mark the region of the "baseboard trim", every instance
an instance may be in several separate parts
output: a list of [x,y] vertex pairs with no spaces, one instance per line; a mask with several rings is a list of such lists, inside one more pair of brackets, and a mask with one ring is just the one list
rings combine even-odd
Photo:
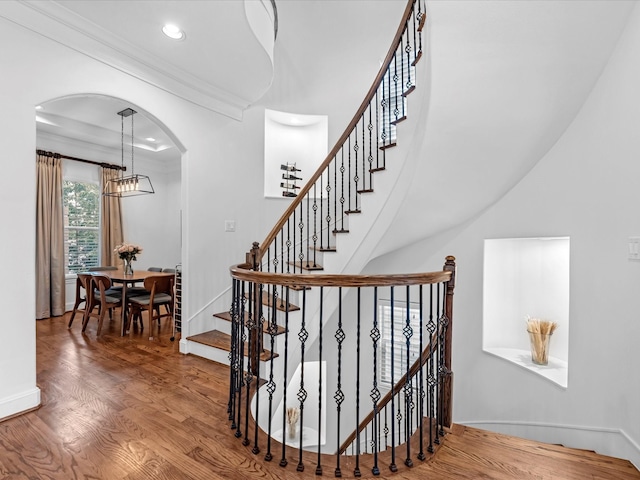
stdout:
[[628,460],[640,471],[640,445],[622,429],[560,424],[527,422],[503,421],[456,421],[456,423],[547,443],[560,444],[572,448],[592,450],[600,454]]
[[41,403],[41,393],[40,388],[36,387],[33,389],[17,394],[0,399],[0,422],[7,420],[14,417],[31,411],[39,407]]

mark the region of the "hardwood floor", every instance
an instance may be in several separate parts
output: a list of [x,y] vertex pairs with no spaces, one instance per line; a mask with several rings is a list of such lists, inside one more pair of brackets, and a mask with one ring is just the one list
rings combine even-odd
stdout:
[[[83,336],[78,320],[67,330],[68,316],[37,321],[37,382],[42,391],[42,408],[0,423],[0,479],[99,479],[103,480],[166,479],[194,480],[213,479],[288,479],[315,478],[315,459],[311,456],[302,475],[294,470],[298,461],[293,450],[287,468],[279,467],[279,455],[271,462],[263,461],[264,452],[255,456],[235,438],[226,421],[226,397],[229,371],[226,367],[195,356],[178,353],[178,341],[170,342],[171,331],[167,324],[152,342],[148,340],[148,332],[121,339],[118,322],[105,322],[102,337],[96,338],[94,321]],[[409,469],[402,467],[396,475],[383,468],[380,478],[409,479],[640,479],[640,473],[628,462],[587,452],[529,441],[456,425],[434,458]],[[328,457],[323,476],[332,478],[334,461]],[[346,460],[342,470],[344,477],[354,477]],[[372,478],[369,469],[362,469],[363,478]]]

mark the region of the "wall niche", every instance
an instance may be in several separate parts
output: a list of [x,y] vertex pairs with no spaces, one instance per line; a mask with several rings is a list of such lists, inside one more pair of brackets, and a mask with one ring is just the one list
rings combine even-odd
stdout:
[[[539,237],[532,238],[485,239],[484,252],[483,350],[520,366],[566,388],[568,379],[569,299],[570,287],[570,237]],[[557,327],[550,340],[548,365],[538,365],[532,362],[529,336],[527,332],[527,317],[537,318],[557,322]]]

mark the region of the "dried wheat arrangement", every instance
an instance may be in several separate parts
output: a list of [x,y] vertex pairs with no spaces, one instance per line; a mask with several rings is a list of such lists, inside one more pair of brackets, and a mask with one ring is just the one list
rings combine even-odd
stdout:
[[544,365],[548,364],[549,343],[550,337],[557,327],[557,323],[551,321],[535,318],[527,317],[527,330],[529,334],[531,346],[532,361],[537,364]]

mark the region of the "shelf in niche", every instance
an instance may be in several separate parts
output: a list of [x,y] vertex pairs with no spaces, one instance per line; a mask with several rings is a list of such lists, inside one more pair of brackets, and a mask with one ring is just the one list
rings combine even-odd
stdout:
[[[483,309],[483,350],[518,365],[567,389],[568,377],[570,267],[570,237],[535,237],[526,238],[485,239],[484,254]],[[549,364],[545,366],[536,365],[531,360],[529,337],[526,331],[527,317],[539,318],[557,323],[557,328],[551,338]]]
[[498,357],[506,360],[526,369],[547,379],[564,388],[568,388],[568,362],[554,357],[549,356],[549,362],[546,366],[534,364],[531,359],[531,351],[513,348],[497,348],[485,348],[484,351]]

